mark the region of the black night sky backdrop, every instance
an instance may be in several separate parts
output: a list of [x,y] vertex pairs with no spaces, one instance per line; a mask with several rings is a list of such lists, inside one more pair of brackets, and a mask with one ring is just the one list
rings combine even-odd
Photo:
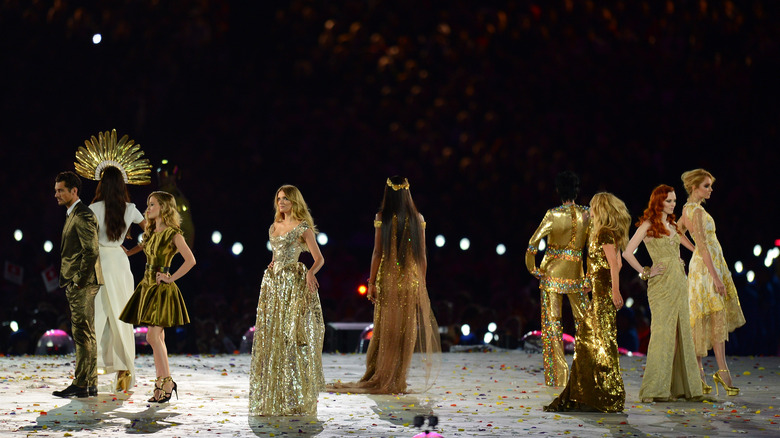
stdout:
[[[673,185],[681,202],[686,198],[679,178],[683,171],[703,166],[717,177],[709,204],[729,266],[740,260],[757,274],[754,284],[734,273],[747,322],[726,344],[730,354],[778,354],[778,266],[763,267],[764,254],[780,236],[778,221],[780,5],[772,1],[449,1],[367,0],[262,2],[222,1],[0,1],[0,176],[5,194],[0,222],[0,256],[25,269],[22,286],[2,280],[0,352],[26,352],[44,329],[68,325],[63,291],[46,292],[39,272],[59,262],[58,247],[64,213],[53,197],[54,175],[73,168],[75,150],[90,136],[113,128],[137,141],[155,166],[167,158],[182,168],[180,187],[191,203],[196,230],[196,268],[180,282],[194,320],[170,350],[207,353],[229,351],[252,324],[262,271],[271,258],[266,246],[276,187],[288,183],[299,186],[329,243],[321,248],[327,261],[319,276],[326,321],[370,321],[372,308],[355,290],[367,278],[373,239],[372,221],[388,175],[408,176],[414,199],[428,222],[429,290],[439,324],[455,328],[467,321],[478,333],[494,320],[505,335],[503,346],[539,325],[538,288],[523,264],[526,243],[547,209],[558,205],[552,184],[555,173],[569,168],[582,177],[580,203],[587,204],[592,194],[605,189],[625,200],[634,218],[640,215],[654,186],[661,183]],[[636,305],[621,313],[621,345],[636,350],[646,343],[649,313],[643,287],[626,264],[621,289]],[[133,201],[143,210],[153,185],[130,188]],[[17,320],[25,333],[10,341],[7,321]],[[90,201],[97,183],[85,180],[82,199]],[[140,254],[131,260],[137,277],[145,261]],[[246,250],[236,258],[228,250],[238,240]],[[209,241],[213,230],[224,233],[221,246]],[[472,241],[468,252],[457,248],[462,236]],[[448,239],[442,249],[432,243],[439,233]],[[12,239],[15,228],[25,232],[21,243]],[[55,251],[44,253],[45,240],[54,241]],[[764,248],[760,258],[751,254],[756,243]],[[494,249],[500,242],[508,248],[500,257]],[[574,331],[570,316],[564,320],[568,334]],[[95,32],[103,35],[100,45],[91,43]],[[639,261],[650,263],[642,246]],[[459,342],[451,333],[444,345]]]

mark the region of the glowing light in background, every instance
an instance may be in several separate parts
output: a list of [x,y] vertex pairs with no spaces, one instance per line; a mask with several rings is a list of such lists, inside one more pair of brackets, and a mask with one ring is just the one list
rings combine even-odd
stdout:
[[542,239],[539,244],[539,248],[538,246],[539,251],[544,251],[546,248],[546,243],[545,239]]
[[492,322],[488,324],[488,331],[491,332],[491,333],[496,331],[497,329],[497,324],[493,322]]
[[631,308],[633,306],[634,302],[633,298],[632,297],[628,297],[625,301],[625,305],[627,308]]
[[469,239],[465,237],[460,240],[459,246],[461,250],[468,250],[470,246],[470,243]]
[[740,261],[736,261],[734,265],[734,268],[737,273],[742,273],[744,268],[743,263]]
[[489,332],[487,334],[486,332],[483,338],[483,342],[486,344],[489,344],[493,339],[493,334]]
[[53,244],[51,241],[47,240],[46,242],[45,240],[43,247],[44,247],[44,251],[47,253],[51,252],[53,249]]
[[435,245],[440,248],[444,246],[446,241],[445,237],[442,235],[440,234],[435,237]]
[[762,248],[761,245],[757,244],[756,244],[753,249],[753,253],[756,257],[760,256],[762,252]]
[[102,40],[102,35],[99,33],[97,33],[92,36],[92,41],[94,45],[100,44]]
[[241,254],[242,253],[244,249],[243,245],[239,242],[235,242],[232,246],[231,250],[233,254],[237,256]]
[[461,327],[461,332],[463,336],[468,336],[471,334],[471,330],[469,325],[467,324],[463,324]]
[[266,247],[268,251],[272,251],[272,246],[270,241],[271,240],[267,241]]
[[17,242],[22,240],[23,236],[23,232],[19,229],[16,229],[13,234],[14,238]]
[[498,255],[502,255],[506,253],[506,246],[503,244],[498,244],[496,248],[496,252]]
[[218,244],[221,242],[222,238],[222,233],[219,231],[214,231],[211,236],[211,240],[214,244]]
[[359,285],[357,290],[360,295],[365,295],[367,292],[367,286],[362,284],[360,285]]
[[747,272],[746,277],[748,282],[751,283],[755,280],[755,275],[754,271],[751,270]]
[[320,245],[324,245],[323,246],[327,244],[329,240],[327,234],[323,232],[320,232],[317,236],[317,241]]

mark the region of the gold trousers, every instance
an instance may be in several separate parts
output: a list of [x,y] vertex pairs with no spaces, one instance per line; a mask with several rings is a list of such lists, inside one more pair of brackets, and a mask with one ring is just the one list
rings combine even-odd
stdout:
[[569,370],[564,353],[561,322],[563,295],[568,296],[575,322],[577,326],[587,312],[588,301],[587,292],[576,292],[565,294],[545,290],[541,290],[542,303],[541,307],[543,354],[545,385],[550,386],[563,386],[567,384]]
[[76,352],[76,363],[73,384],[80,387],[97,386],[97,349],[95,329],[95,298],[99,290],[99,285],[94,284],[78,289],[67,288],[66,292],[71,314],[72,331]]

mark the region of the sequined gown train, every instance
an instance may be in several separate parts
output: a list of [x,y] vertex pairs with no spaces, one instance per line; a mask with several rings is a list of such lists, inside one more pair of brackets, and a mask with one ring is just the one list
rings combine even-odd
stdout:
[[249,415],[281,416],[286,415],[316,415],[318,393],[324,386],[322,363],[322,349],[324,337],[324,323],[318,294],[310,291],[306,283],[307,267],[298,261],[300,253],[309,250],[302,236],[309,227],[305,221],[282,236],[273,236],[274,225],[269,230],[269,236],[274,256],[274,265],[266,270],[263,276],[257,310],[257,316],[254,333],[250,374]]
[[689,322],[688,283],[683,263],[679,256],[680,235],[676,233],[674,235],[645,239],[645,245],[655,265],[662,264],[666,267],[664,272],[649,279],[647,292],[651,313],[651,332],[645,369],[639,393],[640,400],[654,399],[659,400],[682,398],[690,399],[702,396],[702,390]]
[[587,263],[587,271],[592,283],[592,297],[587,315],[580,323],[576,335],[575,352],[568,382],[561,394],[549,405],[544,408],[545,411],[587,411],[620,412],[624,409],[625,391],[621,374],[616,336],[616,310],[612,300],[612,283],[609,266],[602,247],[606,244],[615,244],[615,236],[607,230],[601,230],[589,243]]
[[[423,273],[414,261],[410,245],[401,245],[400,251],[406,251],[405,266],[399,265],[396,235],[397,217],[394,216],[390,250],[382,257],[376,279],[377,297],[374,312],[374,328],[366,356],[366,372],[359,382],[339,383],[327,386],[329,391],[342,392],[383,394],[417,392],[423,392],[431,386],[438,375],[441,349],[438,326],[432,312]],[[375,228],[381,228],[381,221],[375,221]],[[413,390],[409,390],[407,380],[411,381]]]
[[[690,313],[690,322],[696,355],[701,357],[706,356],[713,345],[728,340],[728,333],[745,324],[745,320],[734,283],[723,255],[722,249],[717,239],[714,220],[699,203],[688,202],[683,208],[683,214],[690,227],[690,232],[694,239],[696,247],[690,262],[688,282]],[[710,255],[715,269],[726,288],[726,297],[716,293],[713,279],[704,262],[701,248],[706,248]]]

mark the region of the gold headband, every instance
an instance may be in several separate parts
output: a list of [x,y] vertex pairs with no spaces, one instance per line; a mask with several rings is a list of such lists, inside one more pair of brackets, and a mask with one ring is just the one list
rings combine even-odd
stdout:
[[116,130],[98,133],[98,139],[93,136],[85,141],[85,145],[78,148],[76,155],[75,170],[83,177],[97,181],[101,179],[102,172],[106,167],[113,166],[120,170],[126,184],[145,185],[150,183],[150,177],[151,165],[148,159],[141,157],[145,154],[136,143],[125,135],[118,140]]
[[410,186],[408,180],[404,177],[404,182],[401,184],[393,184],[389,177],[387,180],[387,186],[391,188],[395,191],[397,191],[401,189],[406,189],[408,190]]

